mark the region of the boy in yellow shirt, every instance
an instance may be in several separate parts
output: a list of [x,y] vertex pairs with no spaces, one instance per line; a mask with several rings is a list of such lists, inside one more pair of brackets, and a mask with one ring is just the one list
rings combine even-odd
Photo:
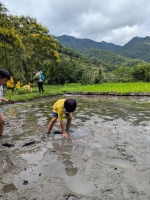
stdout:
[[[58,101],[54,103],[53,108],[52,118],[48,126],[48,130],[47,135],[49,135],[51,130],[52,130],[54,124],[57,120],[58,118],[60,122],[60,124],[61,129],[63,136],[64,137],[68,137],[68,133],[66,132],[68,132],[71,125],[72,118],[72,114],[76,109],[76,105],[77,107],[76,101],[73,99],[59,99]],[[66,114],[67,121],[66,125],[66,129],[65,130],[63,119],[63,115]]]

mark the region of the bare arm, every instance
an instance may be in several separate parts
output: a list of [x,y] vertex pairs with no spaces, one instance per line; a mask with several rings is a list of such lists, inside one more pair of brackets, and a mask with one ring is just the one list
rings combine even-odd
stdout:
[[2,97],[2,101],[8,102],[10,100],[3,98]]
[[40,78],[40,76],[39,72],[35,74],[33,78],[33,79]]
[[64,121],[60,121],[60,125],[63,136],[64,137],[68,138],[66,137],[68,137],[67,131],[66,133],[65,128],[63,122]]
[[2,98],[2,101],[12,103],[14,103],[14,100],[9,100],[5,98]]

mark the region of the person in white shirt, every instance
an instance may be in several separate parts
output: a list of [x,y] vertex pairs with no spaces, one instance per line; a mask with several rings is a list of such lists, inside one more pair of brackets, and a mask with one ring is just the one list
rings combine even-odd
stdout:
[[[8,102],[12,102],[14,101],[3,98],[3,85],[4,85],[6,84],[9,79],[10,81],[10,73],[5,69],[0,69],[0,103],[3,101]],[[4,122],[5,122],[2,112],[1,107],[0,109],[0,136],[2,136],[4,128]]]
[[43,81],[41,77],[42,73],[42,70],[40,69],[38,69],[38,71],[34,77],[33,76],[33,80],[38,79],[38,83],[39,93],[44,92],[43,86],[43,82],[44,80]]

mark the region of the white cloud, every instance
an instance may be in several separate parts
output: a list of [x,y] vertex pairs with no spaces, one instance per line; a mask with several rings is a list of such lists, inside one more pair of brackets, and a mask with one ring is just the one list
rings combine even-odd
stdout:
[[111,42],[115,42],[113,43],[118,44],[119,41],[120,44],[124,44],[126,43],[132,38],[139,32],[139,30],[138,26],[134,25],[135,26],[125,26],[118,29],[114,29],[114,30],[108,32],[107,35],[102,38],[103,41]]
[[48,27],[51,34],[56,35],[68,34],[76,37],[93,39],[93,40],[110,42],[122,45],[129,41],[132,37],[137,36],[145,36],[150,35],[149,27],[150,27],[149,13],[150,13],[150,0],[104,0],[106,1],[100,0],[46,0],[3,0],[3,2],[7,7],[10,11],[11,14],[22,15],[28,15],[37,18],[43,25]]

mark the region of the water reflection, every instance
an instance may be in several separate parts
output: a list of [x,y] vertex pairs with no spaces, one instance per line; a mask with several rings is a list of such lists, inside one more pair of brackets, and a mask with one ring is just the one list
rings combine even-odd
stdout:
[[78,168],[73,166],[73,162],[71,162],[71,158],[70,154],[73,148],[72,139],[69,137],[67,140],[63,138],[62,137],[61,143],[57,143],[55,139],[53,137],[52,147],[53,145],[53,151],[57,151],[58,153],[58,160],[62,162],[63,163],[65,167],[65,171],[68,176],[73,176],[77,174]]
[[8,117],[12,119],[16,118],[16,110],[13,108],[9,108],[8,111]]

